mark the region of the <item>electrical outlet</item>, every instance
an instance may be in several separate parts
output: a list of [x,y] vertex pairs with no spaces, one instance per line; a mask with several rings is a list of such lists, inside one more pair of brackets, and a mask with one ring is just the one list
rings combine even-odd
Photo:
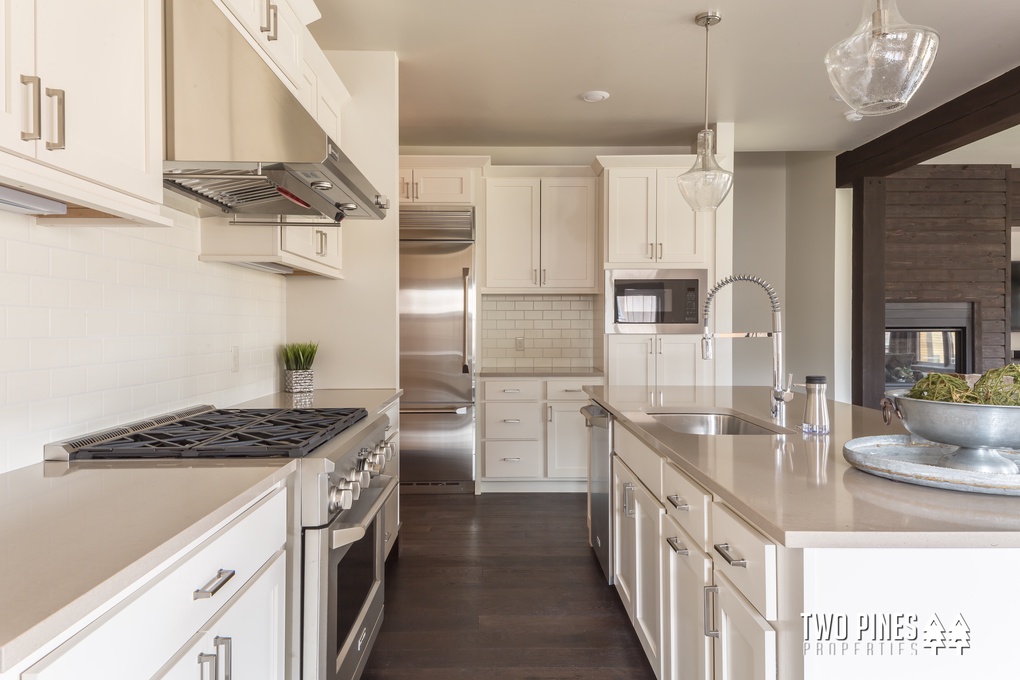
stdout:
[[514,337],[514,349],[517,351],[524,351],[525,348],[524,343],[524,337]]
[[231,358],[232,362],[231,367],[231,372],[238,372],[240,367],[240,357],[239,346],[231,346]]

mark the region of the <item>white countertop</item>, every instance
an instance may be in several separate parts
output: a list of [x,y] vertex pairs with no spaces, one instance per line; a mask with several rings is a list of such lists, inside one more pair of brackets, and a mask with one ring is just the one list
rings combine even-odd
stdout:
[[[245,459],[47,462],[0,474],[0,673],[6,671],[141,579],[297,469],[296,461],[281,458]],[[310,405],[316,407],[364,407],[373,415],[391,406],[402,393],[395,389],[315,390]],[[291,408],[295,402],[290,393],[276,393],[233,406],[245,408]],[[340,436],[357,435],[357,425]]]
[[1020,497],[961,492],[920,486],[877,477],[851,467],[843,458],[842,445],[852,437],[905,433],[900,424],[884,425],[880,411],[829,401],[831,433],[826,437],[807,436],[798,431],[806,398],[801,392],[787,405],[785,426],[795,432],[785,435],[698,436],[677,433],[654,421],[645,410],[708,411],[739,413],[768,424],[768,387],[703,388],[667,388],[661,404],[651,405],[643,388],[591,387],[587,392],[616,416],[620,423],[776,541],[790,548],[899,547],[1020,547]]

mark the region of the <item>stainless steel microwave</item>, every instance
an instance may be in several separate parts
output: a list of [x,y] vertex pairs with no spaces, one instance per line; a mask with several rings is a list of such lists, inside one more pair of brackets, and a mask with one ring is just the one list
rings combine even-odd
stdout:
[[707,269],[616,269],[606,271],[606,285],[605,308],[607,333],[701,333],[703,329],[702,312],[707,290]]

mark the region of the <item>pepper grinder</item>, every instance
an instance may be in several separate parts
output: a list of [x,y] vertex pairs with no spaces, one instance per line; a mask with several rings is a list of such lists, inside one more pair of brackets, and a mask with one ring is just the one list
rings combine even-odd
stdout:
[[805,385],[807,396],[802,428],[803,432],[807,434],[827,434],[829,430],[829,422],[826,395],[827,380],[825,376],[806,376]]

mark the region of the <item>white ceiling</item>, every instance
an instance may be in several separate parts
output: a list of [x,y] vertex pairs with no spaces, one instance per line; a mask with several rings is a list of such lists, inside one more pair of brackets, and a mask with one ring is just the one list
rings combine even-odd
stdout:
[[[734,121],[736,151],[844,150],[858,146],[1019,65],[1020,0],[899,0],[899,10],[908,21],[933,27],[941,34],[941,45],[931,73],[907,108],[899,113],[849,123],[843,116],[846,106],[835,100],[822,61],[827,48],[852,33],[862,16],[862,0],[518,0],[316,0],[323,17],[310,28],[325,50],[393,50],[400,60],[400,144],[408,146],[688,146],[704,121],[704,30],[694,23],[695,14],[710,9],[720,12],[724,21],[711,30],[710,120]],[[592,88],[612,93],[604,103],[586,104],[578,95]]]

